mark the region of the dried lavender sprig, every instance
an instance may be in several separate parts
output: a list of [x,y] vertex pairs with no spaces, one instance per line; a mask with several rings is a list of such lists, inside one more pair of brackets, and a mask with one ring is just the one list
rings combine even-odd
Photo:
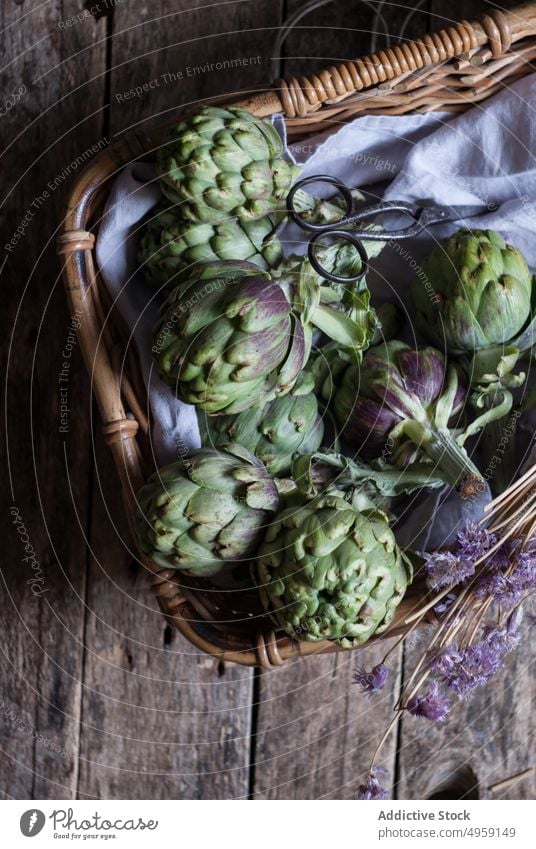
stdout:
[[[464,587],[458,598],[454,601],[431,641],[428,648],[428,655],[437,642],[439,650],[455,637],[456,633],[466,622],[466,616],[473,614],[477,623],[480,611],[475,611],[473,600],[474,579],[470,585]],[[472,523],[468,523],[458,534],[458,544],[461,554],[484,555],[495,547],[497,540],[491,532]],[[415,684],[418,675],[426,664],[426,655],[423,655],[405,686],[399,700],[399,706],[416,696],[429,676],[429,670],[425,670]],[[445,596],[445,590],[436,601]],[[471,569],[465,568],[466,574]]]
[[448,552],[419,553],[421,557],[425,560],[425,567],[427,574],[427,583],[431,590],[440,590],[447,586],[450,590],[454,586],[462,582],[474,574],[474,566],[472,561],[461,558],[455,553],[447,551]]
[[[440,650],[454,638],[457,632],[466,622],[463,615],[474,614],[474,621],[471,636],[466,647],[467,652],[471,647],[471,641],[475,637],[486,610],[493,600],[487,599],[479,610],[475,610],[472,598],[473,590],[472,586],[465,588],[455,602],[446,618],[441,624],[429,645],[428,656],[430,655],[430,650],[438,641]],[[429,670],[426,670],[417,683],[414,682],[419,672],[426,663],[426,657],[422,656],[417,666],[404,689],[403,696],[408,703],[413,698],[417,698],[417,694],[429,675]],[[411,695],[406,693],[413,683]],[[468,655],[469,660],[476,659],[472,655]],[[533,556],[532,550],[528,556]],[[400,704],[404,701],[401,697]]]
[[519,628],[520,618],[516,611],[509,616],[505,628],[485,628],[480,643],[462,648],[450,646],[432,661],[432,671],[438,675],[445,685],[464,701],[475,688],[484,684],[502,667],[505,655],[518,645],[520,638]]
[[354,673],[354,681],[360,688],[362,693],[368,696],[374,695],[383,689],[389,676],[390,672],[389,668],[383,662],[374,666],[370,672],[358,666]]
[[[493,542],[493,536],[505,523],[497,523],[489,528],[488,536],[481,538],[475,533],[458,541],[467,554],[477,555],[475,563],[475,573],[446,611],[446,615],[429,644],[429,651],[422,656],[404,690],[407,695],[406,709],[411,707],[413,712],[440,721],[448,707],[448,700],[439,688],[438,682],[433,679],[429,692],[423,696],[417,695],[424,681],[435,671],[431,668],[430,649],[438,642],[445,659],[447,651],[451,653],[451,663],[457,659],[452,653],[458,649],[453,646],[445,646],[445,641],[458,633],[470,617],[470,631],[466,630],[466,644],[460,657],[474,663],[464,681],[460,679],[458,688],[464,694],[464,686],[470,690],[489,679],[500,667],[505,654],[515,648],[520,638],[519,632],[520,604],[513,608],[504,625],[502,616],[496,628],[483,627],[483,637],[479,644],[471,645],[482,625],[486,611],[494,601],[488,597],[475,609],[475,587],[486,568],[476,571],[476,567],[488,560],[488,568],[498,568],[491,558],[510,540],[509,557],[514,546],[511,540],[514,530],[526,528],[527,518],[532,522],[529,526],[531,534],[522,547],[522,551],[531,545],[528,555],[533,560],[526,564],[526,585],[533,592],[533,579],[535,575],[536,541],[530,539],[536,526],[536,518],[530,518],[526,510],[513,510],[516,517],[522,511],[523,517]],[[446,588],[406,620],[407,624],[423,618],[431,607],[435,607],[453,591],[451,586]],[[378,754],[400,716],[403,709],[397,705],[395,716],[388,726],[375,751],[371,765],[371,776]],[[409,687],[428,660],[428,665],[417,684],[407,693]],[[486,540],[494,543],[482,551],[478,550]],[[507,573],[514,569],[515,565],[510,564]],[[531,474],[536,478],[536,467]],[[485,521],[494,513],[492,509]],[[518,500],[513,492],[512,499]]]
[[514,482],[502,493],[497,496],[484,507],[484,516],[481,522],[482,524],[489,521],[490,517],[494,515],[500,510],[504,512],[504,505],[509,503],[511,500],[522,502],[524,498],[525,491],[531,489],[536,482],[536,464]]
[[[484,535],[481,539],[481,557],[473,563],[473,567],[471,574],[475,573],[476,567],[479,563],[493,552],[497,548],[501,545],[497,544],[493,534],[488,530],[482,528],[481,531]],[[442,591],[414,613],[404,619],[404,624],[409,624],[436,605],[450,593],[455,582],[446,585]],[[474,523],[468,523],[465,529],[473,529],[474,534]],[[463,554],[465,538],[462,535],[461,545]],[[471,575],[465,574],[462,580],[466,579]],[[459,539],[464,532],[463,529],[458,535]],[[465,599],[465,592],[460,595]],[[429,558],[433,558],[433,553]]]
[[444,722],[450,710],[450,704],[448,699],[441,691],[437,681],[432,681],[430,689],[423,695],[416,693],[408,700],[405,709],[412,715],[425,718],[431,721]]
[[368,774],[364,784],[359,786],[357,792],[357,798],[360,800],[384,800],[389,796],[385,788],[381,787],[378,781],[377,776],[380,770],[371,768]]

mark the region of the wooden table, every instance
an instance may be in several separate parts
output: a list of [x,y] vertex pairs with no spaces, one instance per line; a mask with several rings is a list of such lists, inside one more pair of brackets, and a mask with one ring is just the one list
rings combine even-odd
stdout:
[[[415,643],[397,658],[398,673],[385,697],[370,703],[359,696],[351,684],[355,663],[371,665],[381,658],[382,648],[297,662],[269,675],[225,664],[198,653],[165,624],[148,592],[146,578],[132,554],[113,467],[101,440],[99,423],[63,294],[53,240],[73,176],[98,149],[124,131],[181,103],[201,102],[205,97],[267,82],[279,74],[273,48],[281,20],[302,6],[301,0],[187,0],[101,0],[34,3],[4,0],[0,9],[6,61],[1,90],[15,102],[2,114],[4,215],[3,300],[7,321],[2,340],[7,356],[8,467],[3,481],[7,499],[0,613],[0,788],[6,798],[282,799],[353,798],[383,726],[391,714],[395,689],[419,648]],[[528,640],[492,685],[458,710],[445,728],[405,719],[384,758],[398,798],[418,799],[431,797],[534,798],[536,787],[531,755],[530,666],[535,653]],[[367,5],[336,0],[302,21],[283,47],[283,71],[310,69],[369,50],[372,14]],[[444,24],[448,15],[468,17],[482,10],[482,3],[431,0],[405,22],[406,37]],[[388,29],[396,37],[409,12],[402,5],[384,5]],[[377,35],[378,46],[385,42],[384,28]]]

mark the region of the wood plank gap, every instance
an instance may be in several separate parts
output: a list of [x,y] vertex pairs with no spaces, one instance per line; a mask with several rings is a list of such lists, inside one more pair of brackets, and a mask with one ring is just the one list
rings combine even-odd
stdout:
[[[36,693],[37,693],[34,704],[34,728],[39,728],[39,702],[42,685],[41,677],[43,666],[41,663],[38,667],[35,684]],[[35,735],[33,740],[32,751],[32,766],[31,789],[31,797],[33,800],[36,796],[37,757],[37,736]],[[41,595],[39,599],[38,626],[38,646],[43,646],[42,635],[43,599]]]
[[114,31],[115,5],[113,5],[106,17],[106,33],[105,56],[104,88],[103,97],[103,115],[102,138],[110,138],[112,78],[113,68],[113,41]]
[[252,697],[250,727],[249,744],[248,779],[248,800],[254,800],[255,790],[256,757],[257,753],[257,737],[259,721],[259,716],[261,692],[261,677],[263,673],[261,669],[255,667],[252,683]]
[[[400,776],[400,752],[402,745],[402,723],[400,717],[396,727],[394,757],[393,780],[392,784],[393,790],[393,799],[397,800],[397,789]],[[405,643],[402,643],[400,658],[399,687],[398,700],[401,700],[405,682],[406,666],[406,650]]]
[[[89,593],[89,580],[92,554],[91,546],[87,543],[84,570],[82,641],[81,658],[80,685],[80,695],[77,728],[75,773],[73,782],[75,799],[80,799],[80,765],[82,730],[84,715],[84,683],[86,676],[87,650],[87,641]],[[88,489],[89,499],[87,511],[87,518],[85,532],[85,537],[88,542],[91,538],[93,519],[93,509],[95,489],[95,469],[94,464],[90,462]],[[92,419],[98,421],[99,412],[95,400],[91,403],[93,408]],[[91,450],[92,446],[92,436],[90,431],[89,438],[89,456],[92,456]],[[106,120],[106,113],[103,113],[103,136]]]

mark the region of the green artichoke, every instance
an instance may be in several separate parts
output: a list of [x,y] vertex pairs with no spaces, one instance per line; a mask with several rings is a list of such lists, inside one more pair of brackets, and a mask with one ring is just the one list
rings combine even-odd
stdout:
[[[431,347],[411,348],[403,342],[393,340],[365,351],[361,365],[349,363],[342,372],[336,372],[336,385],[333,389],[333,413],[342,431],[343,438],[364,457],[383,460],[399,468],[404,468],[423,454],[429,458],[447,482],[458,487],[462,494],[467,495],[482,482],[480,473],[449,429],[449,421],[461,412],[465,402],[467,387],[460,371],[455,365],[447,363],[440,352]],[[321,390],[326,393],[326,379]]]
[[249,559],[262,539],[268,523],[280,504],[276,485],[261,462],[240,446],[228,446],[226,451],[203,449],[192,451],[181,460],[157,472],[138,493],[134,525],[141,548],[159,566],[187,571],[191,574],[208,576]]
[[286,196],[300,169],[283,159],[283,143],[276,129],[269,121],[258,119],[244,110],[207,106],[173,127],[158,154],[157,167],[163,193],[174,203],[180,204],[181,218],[193,223],[213,223],[227,220],[231,217],[249,221],[261,218],[276,210]]
[[373,506],[359,508],[349,503],[340,493],[328,491],[314,500],[282,510],[270,525],[252,568],[255,582],[259,588],[263,603],[276,627],[293,637],[309,641],[332,640],[347,649],[365,643],[372,635],[387,629],[411,579],[410,565],[398,547],[385,513]]
[[289,394],[277,398],[263,406],[249,409],[235,416],[201,417],[201,427],[205,433],[204,444],[223,447],[228,443],[238,443],[256,455],[265,465],[272,475],[285,476],[290,470],[293,455],[297,452],[304,453],[313,452],[318,449],[322,441],[324,429],[322,420],[319,414],[317,399],[313,393],[313,381],[311,375],[304,371]]
[[277,265],[282,257],[281,245],[277,239],[265,241],[274,228],[273,220],[268,216],[252,221],[243,221],[231,219],[214,224],[204,223],[193,225],[180,219],[176,208],[167,202],[162,202],[151,211],[143,230],[139,245],[138,262],[148,283],[158,290],[173,283],[177,275],[197,263],[229,259],[234,260],[249,260],[263,269]]
[[310,334],[295,314],[282,288],[272,281],[269,275],[250,262],[221,262],[201,266],[194,276],[171,292],[164,306],[155,333],[152,351],[162,377],[183,401],[194,404],[209,414],[234,414],[287,393],[294,385],[308,358],[310,347]]
[[439,245],[428,258],[412,287],[412,292],[418,326],[431,341],[452,354],[472,353],[476,350],[508,342],[519,332],[529,317],[531,310],[532,279],[523,255],[513,245],[508,245],[498,233],[490,231],[462,229]]

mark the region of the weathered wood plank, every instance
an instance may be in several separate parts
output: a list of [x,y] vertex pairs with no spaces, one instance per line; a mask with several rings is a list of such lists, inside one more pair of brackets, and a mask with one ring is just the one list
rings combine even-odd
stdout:
[[269,84],[273,77],[271,60],[276,31],[280,19],[282,0],[274,0],[269,4],[261,0],[222,0],[209,6],[202,0],[176,3],[169,0],[156,0],[146,10],[146,14],[140,21],[139,8],[116,8],[112,60],[114,64],[112,100],[113,132],[125,129],[138,122],[165,120],[167,113],[178,105],[201,103],[207,98]]
[[[252,670],[223,665],[195,651],[189,643],[166,626],[149,593],[147,578],[128,551],[129,537],[119,500],[116,475],[97,437],[99,485],[95,493],[91,538],[95,558],[90,571],[86,635],[87,653],[85,668],[79,795],[109,798],[230,798],[247,796],[252,692]],[[139,19],[140,6],[124,5],[115,9],[111,86],[111,133],[116,133],[144,120],[153,121],[171,107],[260,82],[266,79],[267,29],[274,24],[274,9],[259,1],[210,5],[210,14],[202,1],[184,3],[159,0]],[[243,59],[261,57],[259,61],[215,71],[210,69],[189,75],[188,68]],[[123,97],[137,86],[142,88],[141,95]]]
[[[298,661],[278,671],[260,675],[254,774],[255,798],[284,798],[309,799],[322,797],[340,799],[355,798],[356,788],[363,779],[383,729],[391,717],[399,680],[396,671],[401,667],[401,655],[398,649],[390,661],[395,673],[382,698],[368,702],[352,684],[352,674],[357,664],[371,667],[383,657],[387,647],[377,646],[355,653]],[[369,51],[371,42],[372,12],[361,4],[331,3],[306,17],[287,40],[283,50],[285,75],[307,72]],[[388,781],[395,775],[395,738],[385,748],[382,763],[389,772]],[[291,14],[302,6],[297,0],[292,0],[287,6],[287,13]],[[386,40],[383,31],[378,33],[378,47]],[[390,18],[390,33],[396,32],[396,22]],[[398,22],[405,18],[406,10],[398,10]],[[425,15],[419,26],[426,27]]]
[[[0,703],[0,793],[13,798],[72,798],[76,784],[80,701],[81,649],[86,561],[83,532],[88,507],[89,434],[86,421],[89,389],[58,274],[59,266],[54,249],[54,231],[61,218],[66,192],[80,157],[101,140],[101,120],[96,111],[102,101],[104,52],[98,42],[104,32],[104,22],[98,23],[91,17],[63,26],[81,12],[80,2],[44,3],[32,9],[15,2],[2,3],[0,12],[5,68],[1,77],[3,154],[2,215],[5,224],[2,257],[5,326],[0,344],[9,358],[7,408],[11,484],[4,476],[4,493],[18,512],[1,511],[6,523],[2,564],[2,601],[0,605]],[[62,400],[71,409],[62,421],[60,407]],[[63,369],[65,381],[58,383]]]
[[134,557],[115,478],[107,473],[107,449],[97,439],[97,465],[99,480],[93,509],[92,536],[93,559],[88,587],[85,641],[87,649],[84,673],[79,797],[124,798],[230,798],[246,794],[248,775],[251,687],[251,670],[219,664],[217,660],[200,654],[173,629],[167,626],[148,589],[148,577]]
[[[355,799],[357,787],[364,779],[385,724],[389,721],[399,684],[398,670],[400,665],[398,649],[389,662],[395,672],[383,695],[370,701],[363,696],[352,682],[353,672],[358,665],[370,668],[381,661],[389,645],[385,643],[361,651],[295,661],[279,670],[260,674],[258,718],[254,754],[254,799]],[[385,749],[382,764],[388,771],[387,781],[392,780],[395,768],[395,740],[391,739]]]
[[[427,799],[440,792],[443,798],[496,798],[533,799],[536,791],[536,773],[529,772],[507,786],[492,787],[534,767],[534,710],[536,702],[536,688],[533,672],[535,656],[528,633],[521,647],[508,658],[504,668],[487,687],[477,691],[470,701],[456,705],[444,727],[407,716],[402,722],[399,758],[400,779],[396,789],[398,799]],[[410,650],[405,668],[410,672],[417,659],[417,650]]]
[[[420,722],[408,717],[401,724],[399,763],[400,779],[396,792],[400,799],[423,799],[439,793],[445,798],[469,797],[526,799],[533,798],[536,788],[534,771],[523,774],[534,765],[533,721],[535,692],[534,679],[531,671],[536,655],[528,635],[519,650],[508,658],[505,668],[485,690],[476,692],[472,700],[456,707],[445,726],[433,726],[424,720]],[[456,12],[447,0],[431,0],[432,26],[438,28],[450,23]],[[470,20],[482,13],[486,5],[476,0],[464,4],[464,17]],[[408,650],[406,669],[410,673],[419,655],[416,648]],[[521,773],[521,778],[494,790],[493,786]],[[511,0],[502,7],[511,8],[518,4]]]
[[[285,75],[307,73],[327,67],[334,63],[358,57],[385,46],[402,35],[407,38],[419,35],[428,29],[426,2],[421,10],[407,7],[401,4],[388,4],[384,7],[382,16],[376,17],[371,4],[359,3],[330,2],[301,19],[283,45],[282,54]],[[290,0],[287,4],[287,16],[294,15],[304,5],[298,0]]]

